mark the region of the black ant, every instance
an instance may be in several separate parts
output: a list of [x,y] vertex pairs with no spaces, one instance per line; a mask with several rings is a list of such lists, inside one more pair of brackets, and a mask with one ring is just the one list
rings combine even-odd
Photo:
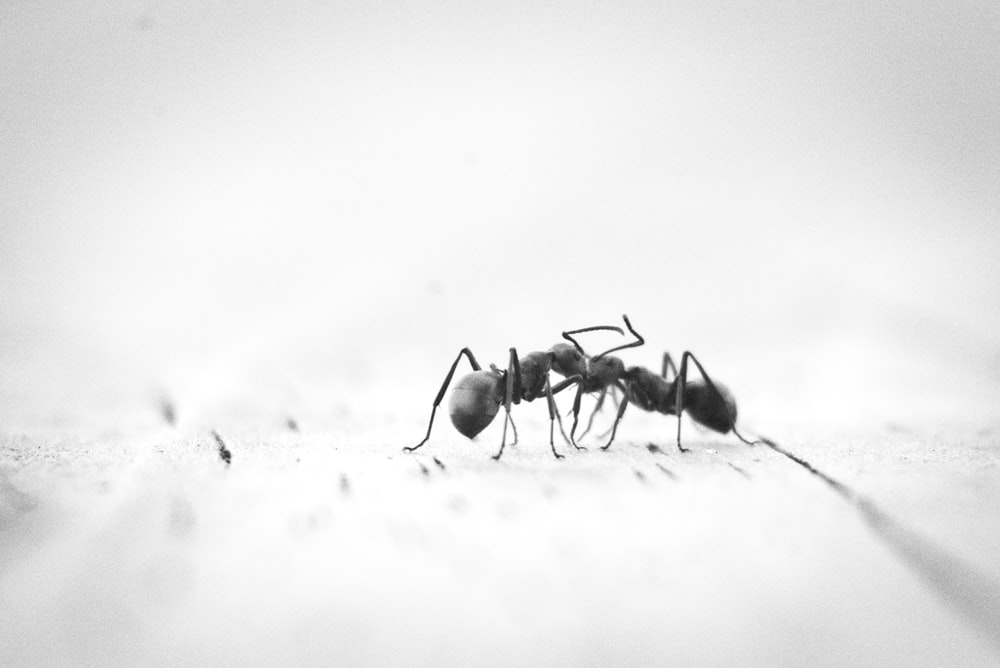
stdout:
[[[596,382],[588,386],[589,391],[601,391],[594,413],[600,408],[607,392],[616,388],[622,391],[623,399],[619,405],[609,441],[602,449],[607,450],[614,440],[617,428],[629,403],[633,403],[642,410],[678,416],[677,447],[682,452],[689,451],[681,443],[681,416],[684,410],[697,423],[723,434],[733,432],[744,444],[755,445],[736,430],[737,407],[734,397],[727,387],[712,380],[696,357],[689,350],[682,354],[679,372],[668,352],[664,354],[661,375],[646,368],[635,366],[622,370],[616,378],[611,375],[602,377],[603,387]],[[574,405],[574,425],[570,435],[573,439],[578,418],[579,400],[585,385],[581,382]],[[697,367],[703,380],[687,381],[689,360]],[[644,340],[633,328],[627,317],[623,316],[627,329],[637,338],[637,342],[622,347],[640,346]],[[564,338],[572,342],[580,353],[587,355],[572,335],[587,329],[563,333]],[[602,358],[606,352],[588,360],[591,367]],[[609,365],[617,369],[621,361],[611,357],[616,362]],[[671,381],[668,373],[672,370],[675,375]]]
[[595,356],[588,356],[572,335],[599,330],[615,329],[623,334],[620,329],[603,326],[587,327],[563,332],[562,336],[573,344],[573,348],[583,359],[583,363],[575,372],[581,376],[572,410],[574,419],[570,434],[570,441],[576,446],[575,434],[578,423],[582,395],[601,392],[598,403],[601,404],[609,388],[617,388],[626,393],[624,382],[626,371],[625,363],[618,357],[610,356],[610,353],[629,348],[641,346],[645,343],[643,337],[636,332],[625,315],[623,319],[629,331],[637,339],[632,342],[613,347]]
[[[554,456],[558,459],[564,458],[554,447],[554,421],[558,420],[561,434],[566,441],[579,449],[578,445],[566,435],[552,395],[587,378],[588,364],[581,348],[558,342],[550,350],[533,352],[519,358],[515,348],[510,348],[508,368],[504,371],[491,364],[489,370],[483,369],[469,348],[462,348],[451,366],[434,401],[426,435],[419,444],[403,449],[409,452],[421,447],[429,440],[436,412],[463,356],[467,358],[474,371],[458,380],[449,403],[449,413],[453,424],[458,431],[471,440],[491,423],[503,404],[505,411],[505,421],[500,449],[493,458],[499,460],[505,448],[508,422],[513,427],[515,445],[517,441],[517,432],[510,414],[511,405],[530,401],[543,396],[547,399],[550,421],[550,445]],[[552,387],[549,376],[552,370],[566,379]],[[620,328],[613,326],[596,326],[584,331],[611,330],[623,334]]]

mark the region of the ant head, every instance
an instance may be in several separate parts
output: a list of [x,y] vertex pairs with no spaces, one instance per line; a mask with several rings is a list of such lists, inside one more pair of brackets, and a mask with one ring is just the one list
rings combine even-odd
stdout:
[[585,356],[582,352],[572,345],[564,343],[557,343],[549,350],[552,361],[552,370],[565,377],[584,374],[587,366]]
[[589,374],[592,378],[600,379],[606,384],[610,384],[621,378],[625,375],[625,366],[621,359],[613,356],[604,355],[591,359],[588,364]]

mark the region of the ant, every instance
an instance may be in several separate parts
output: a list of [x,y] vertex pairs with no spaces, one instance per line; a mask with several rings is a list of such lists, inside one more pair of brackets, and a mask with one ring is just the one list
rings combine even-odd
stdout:
[[[554,446],[554,421],[558,420],[563,438],[578,449],[582,448],[565,435],[560,415],[555,405],[553,395],[575,383],[579,383],[588,377],[588,366],[585,355],[579,347],[563,343],[557,343],[547,351],[531,352],[520,358],[515,348],[510,348],[508,367],[504,371],[491,364],[489,370],[483,369],[469,348],[463,348],[456,357],[447,374],[434,401],[426,435],[421,442],[403,450],[411,452],[423,446],[429,440],[436,412],[463,356],[467,359],[473,371],[458,380],[449,401],[449,414],[454,427],[467,438],[474,438],[493,421],[502,404],[506,413],[500,450],[492,457],[498,461],[505,448],[508,422],[514,430],[514,444],[517,444],[517,431],[510,414],[511,405],[531,401],[540,397],[546,397],[550,421],[550,446],[556,459],[564,458]],[[566,378],[553,388],[550,383],[550,374],[554,371]],[[582,331],[609,330],[624,334],[620,328],[613,326],[596,326]]]
[[[603,387],[596,382],[586,386],[589,391],[601,391],[594,413],[599,410],[608,391],[616,388],[622,391],[623,399],[619,405],[609,441],[601,448],[606,451],[614,440],[617,428],[629,403],[633,403],[642,410],[678,416],[677,447],[682,452],[689,451],[681,443],[681,416],[684,410],[697,423],[723,434],[733,432],[744,444],[753,445],[757,442],[748,441],[736,428],[737,408],[734,397],[727,387],[712,380],[696,357],[689,350],[682,354],[679,372],[668,351],[664,353],[662,369],[660,376],[647,368],[635,366],[624,369],[616,376],[610,374],[602,377]],[[581,382],[574,405],[574,424],[570,434],[573,439],[578,418],[579,402],[585,384]],[[636,342],[618,348],[642,345],[644,340],[633,328],[627,317],[623,316],[627,329],[637,338]],[[563,337],[572,342],[580,353],[587,355],[572,335],[589,329],[563,332]],[[689,361],[693,363],[702,377],[700,381],[687,379]],[[591,367],[611,350],[589,359]],[[619,364],[610,363],[617,370],[621,360],[610,358]],[[668,376],[671,369],[674,374],[673,380]]]
[[[573,335],[591,331],[615,329],[620,333],[624,334],[620,329],[607,326],[588,327],[562,332],[562,336],[573,344],[573,348],[583,360],[582,368],[578,367],[576,371],[581,377],[572,409],[574,419],[570,434],[570,441],[576,446],[575,434],[578,423],[582,395],[601,392],[598,402],[599,407],[610,388],[618,388],[626,393],[626,388],[623,382],[626,372],[625,364],[620,358],[611,356],[610,353],[629,348],[641,346],[646,342],[633,328],[627,316],[623,314],[623,319],[628,330],[635,337],[635,341],[611,348],[595,356],[588,356]],[[560,386],[568,382],[563,380]]]

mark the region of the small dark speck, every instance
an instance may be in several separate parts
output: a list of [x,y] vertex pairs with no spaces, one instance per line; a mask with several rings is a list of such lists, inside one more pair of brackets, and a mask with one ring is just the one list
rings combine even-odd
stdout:
[[433,459],[434,463],[443,471],[447,469],[446,468],[444,464],[435,456]]
[[228,467],[231,463],[231,453],[220,436],[217,431],[213,430],[212,435],[215,440],[218,447],[218,452],[220,457]]
[[300,431],[298,424],[294,418],[289,417],[286,421],[286,425],[291,431],[298,432]]
[[163,398],[160,403],[160,409],[161,415],[166,423],[171,426],[175,426],[176,422],[176,409],[173,403],[169,399]]
[[341,493],[346,495],[350,493],[351,490],[350,483],[346,474],[341,474],[340,479],[340,487]]
[[671,470],[659,463],[655,465],[665,474],[673,480],[677,480],[678,476]]
[[731,462],[726,462],[730,467],[743,476],[748,479],[750,478],[749,474],[743,469],[736,465]]
[[430,470],[421,462],[417,462],[420,467],[421,471],[421,472],[425,477],[430,475]]
[[644,473],[638,469],[634,469],[634,473],[638,480],[641,482],[645,483],[647,479]]
[[655,454],[665,454],[659,446],[654,443],[650,443],[646,445],[648,452]]

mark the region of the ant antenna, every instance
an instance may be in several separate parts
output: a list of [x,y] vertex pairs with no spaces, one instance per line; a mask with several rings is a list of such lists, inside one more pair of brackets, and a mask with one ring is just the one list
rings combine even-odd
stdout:
[[570,341],[581,354],[586,355],[586,353],[577,341],[571,336],[575,334],[593,331],[615,331],[624,336],[624,332],[620,327],[603,325],[599,326],[595,326],[562,332],[562,337]]
[[629,332],[636,337],[636,341],[614,347],[599,354],[592,358],[592,361],[616,351],[628,348],[642,346],[645,342],[642,336],[637,333],[632,326],[627,316],[628,315],[623,315],[623,319]]

